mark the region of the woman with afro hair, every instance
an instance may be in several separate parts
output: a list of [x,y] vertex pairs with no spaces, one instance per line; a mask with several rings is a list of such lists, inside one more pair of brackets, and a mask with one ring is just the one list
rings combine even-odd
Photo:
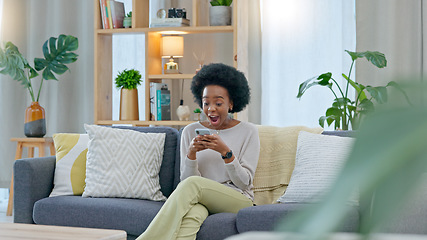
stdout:
[[[208,120],[190,124],[184,128],[181,137],[181,182],[162,207],[147,229],[138,239],[195,239],[202,224],[209,214],[225,212],[236,213],[241,209],[253,205],[253,178],[257,166],[260,146],[257,128],[253,124],[230,118],[229,113],[241,112],[250,101],[250,89],[244,74],[232,67],[218,63],[205,65],[193,78],[191,88],[195,101],[202,109]],[[207,129],[212,134],[202,135],[196,134],[196,129]]]

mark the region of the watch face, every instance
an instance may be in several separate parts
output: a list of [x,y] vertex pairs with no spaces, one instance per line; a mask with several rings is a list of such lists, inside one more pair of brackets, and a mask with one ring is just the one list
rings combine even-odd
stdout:
[[222,156],[223,159],[227,159],[231,158],[233,154],[231,150],[224,155],[226,156]]

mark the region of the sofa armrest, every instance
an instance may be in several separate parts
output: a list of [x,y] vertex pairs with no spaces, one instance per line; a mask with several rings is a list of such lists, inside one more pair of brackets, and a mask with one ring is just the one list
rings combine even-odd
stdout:
[[14,223],[34,223],[32,216],[34,203],[41,199],[49,196],[53,188],[53,183],[56,160],[56,156],[49,156],[51,157],[34,158],[20,159],[15,161],[14,166]]

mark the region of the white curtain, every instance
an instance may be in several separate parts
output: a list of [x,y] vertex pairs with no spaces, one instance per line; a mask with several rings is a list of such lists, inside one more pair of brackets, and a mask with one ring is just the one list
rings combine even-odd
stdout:
[[357,0],[356,4],[357,22],[357,51],[375,50],[384,53],[388,61],[388,66],[380,70],[365,62],[361,62],[357,64],[357,80],[363,84],[380,85],[384,85],[390,81],[398,78],[419,77],[427,72],[427,67],[427,2],[424,0],[379,0],[374,1],[368,0]]
[[[40,105],[46,109],[47,135],[51,137],[53,133],[64,132],[83,133],[83,123],[93,123],[93,10],[93,1],[85,0],[3,0],[3,6],[1,24],[1,43],[10,41],[18,46],[20,51],[27,59],[32,66],[35,57],[42,57],[42,44],[50,37],[56,37],[61,34],[73,35],[79,39],[78,60],[69,65],[70,71],[60,76],[58,82],[52,80],[44,82],[40,98]],[[11,176],[16,146],[16,142],[10,142],[11,137],[24,137],[24,122],[25,108],[30,105],[31,99],[27,89],[25,89],[17,82],[4,75],[0,75],[0,124],[1,128],[0,139],[0,187],[8,188]],[[35,81],[34,85],[38,89],[39,82]]]
[[325,114],[326,109],[332,105],[333,96],[329,89],[320,87],[315,87],[308,90],[300,101],[296,97],[298,92],[299,84],[312,77],[327,72],[331,72],[336,80],[342,80],[341,73],[347,73],[350,67],[351,59],[344,50],[355,51],[355,0],[302,0],[298,1],[292,0],[263,0],[262,5],[262,76],[261,124],[266,125],[282,126],[301,125],[313,127],[318,126],[318,118]]

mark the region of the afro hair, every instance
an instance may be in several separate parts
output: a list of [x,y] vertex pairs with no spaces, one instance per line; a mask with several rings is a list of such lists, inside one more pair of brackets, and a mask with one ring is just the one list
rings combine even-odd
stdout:
[[240,112],[246,107],[250,100],[250,88],[248,84],[247,80],[243,73],[239,71],[233,67],[220,63],[214,63],[203,66],[202,68],[193,78],[191,85],[191,90],[194,97],[195,102],[202,108],[202,96],[204,88],[209,85],[217,85],[223,87],[228,91],[230,99],[233,104],[233,108],[230,113]]

